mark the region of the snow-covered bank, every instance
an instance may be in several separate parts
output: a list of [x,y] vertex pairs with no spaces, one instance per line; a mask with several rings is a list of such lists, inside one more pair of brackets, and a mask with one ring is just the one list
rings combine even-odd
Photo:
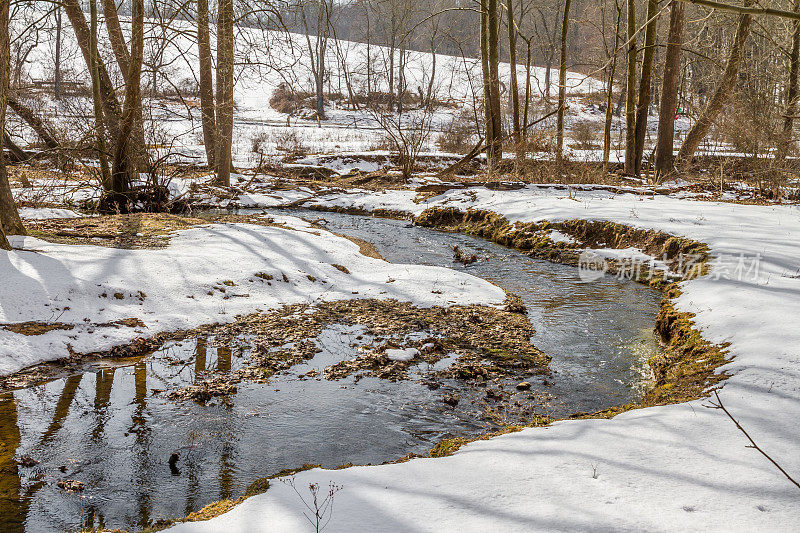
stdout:
[[172,331],[212,323],[232,321],[237,316],[288,304],[350,298],[394,298],[423,306],[478,303],[501,304],[506,294],[499,288],[471,275],[442,268],[394,264],[362,256],[356,244],[292,217],[272,217],[288,227],[271,227],[241,224],[210,225],[177,232],[166,250],[127,250],[101,247],[54,244],[30,237],[10,237],[15,250],[0,253],[0,324],[43,322],[64,326],[39,335],[25,335],[0,328],[0,376],[36,363],[68,356],[71,350],[80,353],[103,350],[163,331]]
[[[320,483],[324,491],[329,480],[344,488],[336,494],[333,517],[326,531],[573,531],[577,530],[718,531],[790,531],[796,529],[800,510],[800,491],[760,454],[745,446],[749,443],[722,411],[705,408],[708,399],[688,403],[631,411],[609,420],[565,421],[468,445],[446,459],[417,459],[401,464],[330,471],[315,469],[297,475],[295,485],[304,493],[309,483]],[[483,208],[505,215],[510,221],[597,219],[661,230],[707,243],[715,258],[710,276],[684,283],[676,308],[696,314],[695,323],[709,342],[728,343],[733,362],[725,367],[731,374],[719,396],[759,445],[796,478],[800,477],[800,360],[796,347],[800,345],[800,209],[796,206],[747,206],[595,191],[559,191],[531,186],[517,191],[462,190],[449,192],[421,203],[413,203],[415,192],[361,193],[313,200],[329,207],[374,207],[418,213],[434,205]],[[207,522],[180,524],[174,531],[308,531],[302,502],[290,487],[275,481],[265,494],[253,497],[226,514]]]
[[22,219],[29,220],[63,219],[78,218],[84,216],[69,209],[55,208],[39,208],[23,207],[19,209],[19,214]]

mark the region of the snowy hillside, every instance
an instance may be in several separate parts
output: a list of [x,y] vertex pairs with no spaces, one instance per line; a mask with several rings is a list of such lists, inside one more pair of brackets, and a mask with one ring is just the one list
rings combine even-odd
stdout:
[[[278,112],[269,103],[279,85],[286,84],[295,91],[312,91],[313,80],[305,35],[237,28],[237,77],[235,89],[234,163],[240,167],[253,167],[260,157],[252,152],[254,147],[268,155],[280,155],[293,148],[312,153],[373,151],[382,148],[384,135],[375,119],[375,111],[346,109],[341,102],[328,102],[327,119],[321,123]],[[475,59],[436,54],[412,51],[408,55],[406,73],[407,92],[414,94],[429,87],[431,73],[436,72],[432,85],[435,97],[447,105],[437,108],[431,120],[432,135],[427,145],[427,151],[436,151],[436,132],[445,129],[454,119],[466,113],[467,119],[474,114],[475,97],[481,93],[480,63]],[[186,94],[183,98],[153,99],[150,126],[157,138],[170,139],[169,147],[160,146],[163,152],[170,150],[196,162],[204,161],[198,97]],[[325,92],[347,94],[346,77],[356,91],[365,91],[368,52],[373,71],[372,91],[387,90],[386,78],[373,73],[386,72],[389,50],[384,47],[340,40],[337,48],[332,41],[327,50],[328,79]],[[158,59],[167,75],[157,77],[158,91],[175,92],[176,88],[196,87],[198,67],[196,43],[192,36],[195,29],[186,21],[176,21],[168,28],[146,23],[145,38],[167,39]],[[32,107],[41,108],[45,116],[78,136],[90,127],[91,103],[84,98],[67,106],[42,95],[30,101]],[[53,42],[45,37],[31,54],[27,74],[35,82],[50,82],[53,75]],[[75,80],[89,80],[88,72],[72,33],[66,31],[62,67]],[[568,93],[574,95],[601,93],[605,90],[602,81],[570,71],[567,77]],[[537,118],[545,89],[546,68],[533,67],[531,71],[531,89],[533,97],[531,120]],[[576,119],[602,120],[602,113],[575,100]],[[508,100],[510,65],[504,62],[500,67],[504,102]],[[105,55],[105,62],[114,80],[122,82],[112,55]],[[550,94],[556,96],[558,71],[552,70]],[[518,64],[519,87],[524,88],[525,67]],[[75,106],[83,111],[84,117],[75,117]],[[100,39],[107,39],[107,33],[101,24]],[[143,79],[146,84],[150,79],[145,72]],[[418,112],[411,110],[408,115],[412,117]]]

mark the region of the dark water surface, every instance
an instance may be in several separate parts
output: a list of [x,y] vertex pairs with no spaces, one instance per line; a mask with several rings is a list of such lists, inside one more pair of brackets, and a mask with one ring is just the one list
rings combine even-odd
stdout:
[[[419,364],[411,380],[395,382],[371,378],[330,381],[299,377],[354,355],[358,344],[370,341],[357,326],[332,325],[315,340],[322,351],[310,361],[275,376],[268,384],[240,384],[229,405],[167,401],[159,391],[189,384],[209,371],[232,372],[247,362],[247,349],[217,345],[212,337],[172,343],[149,357],[127,362],[103,362],[74,375],[0,396],[0,532],[75,531],[83,524],[138,530],[159,519],[181,517],[219,499],[238,498],[256,478],[310,462],[330,468],[345,463],[378,463],[412,453],[424,453],[445,436],[476,434],[488,428],[484,413],[476,400],[485,392],[451,380],[435,391],[417,381],[431,367]],[[660,349],[652,332],[660,294],[633,283],[607,278],[591,283],[581,283],[574,268],[540,261],[476,238],[412,227],[401,221],[307,211],[287,213],[321,221],[332,231],[369,240],[388,261],[460,268],[494,282],[523,298],[536,332],[533,343],[552,357],[552,376],[529,376],[533,391],[512,396],[538,413],[556,416],[605,408],[636,399],[647,375],[645,360]],[[465,268],[452,262],[452,245],[477,254],[481,260]],[[59,479],[82,480],[86,488],[81,495],[67,495],[56,486]],[[446,393],[457,393],[465,399],[454,408],[441,402]],[[32,467],[18,466],[18,460],[27,454],[40,462]],[[181,455],[175,471],[166,464],[172,453]]]

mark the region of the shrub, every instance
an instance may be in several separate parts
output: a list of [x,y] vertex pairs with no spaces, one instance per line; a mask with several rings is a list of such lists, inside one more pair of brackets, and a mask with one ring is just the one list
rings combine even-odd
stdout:
[[599,124],[593,121],[587,120],[581,120],[573,123],[571,130],[572,137],[576,144],[577,148],[585,150],[596,148],[598,145],[597,140],[600,129]]
[[436,145],[441,151],[460,154],[465,154],[471,150],[475,142],[475,125],[471,115],[465,112],[458,116],[453,118],[445,130],[441,133],[436,141]]
[[270,99],[269,103],[272,108],[281,113],[288,114],[295,114],[304,108],[309,108],[309,100],[313,97],[312,93],[303,91],[295,91],[285,83],[281,83],[277,88]]

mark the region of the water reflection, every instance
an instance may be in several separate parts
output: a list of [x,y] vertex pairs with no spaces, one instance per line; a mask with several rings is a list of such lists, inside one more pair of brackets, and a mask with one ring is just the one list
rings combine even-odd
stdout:
[[150,522],[150,500],[151,488],[148,473],[148,464],[150,449],[151,428],[148,423],[147,410],[147,365],[143,360],[134,365],[134,407],[129,433],[135,435],[134,452],[136,464],[134,468],[135,476],[131,481],[137,489],[137,496],[139,527],[144,529]]
[[69,413],[70,407],[75,398],[76,393],[81,383],[83,375],[73,375],[66,379],[60,395],[55,407],[53,418],[40,440],[39,444],[44,445],[54,438],[57,433],[62,427],[65,419]]
[[17,423],[17,408],[15,399],[13,394],[0,396],[0,513],[2,529],[10,533],[24,532],[28,501],[20,498],[22,485],[19,475],[19,469],[15,456],[21,440],[20,432]]

